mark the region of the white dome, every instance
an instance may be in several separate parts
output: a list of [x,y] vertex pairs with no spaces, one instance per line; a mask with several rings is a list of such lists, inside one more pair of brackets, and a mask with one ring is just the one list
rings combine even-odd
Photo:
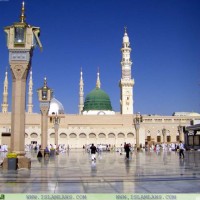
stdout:
[[50,103],[49,114],[48,112],[49,115],[56,114],[64,114],[64,107],[63,106],[57,99],[53,98],[52,99]]

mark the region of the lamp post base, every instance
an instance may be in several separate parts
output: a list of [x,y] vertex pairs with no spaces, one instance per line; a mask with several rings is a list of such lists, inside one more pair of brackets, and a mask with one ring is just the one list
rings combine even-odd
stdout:
[[[31,167],[31,159],[23,156],[18,156],[17,159],[17,165],[16,169],[27,168],[25,169],[30,169]],[[3,163],[3,170],[7,170],[9,169],[8,166],[9,168],[8,163],[8,159],[10,158],[4,158]]]

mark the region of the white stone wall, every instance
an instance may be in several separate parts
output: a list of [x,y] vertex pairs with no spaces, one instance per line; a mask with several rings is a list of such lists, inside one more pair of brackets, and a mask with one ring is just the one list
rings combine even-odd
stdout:
[[[125,142],[130,143],[133,145],[136,143],[136,136],[135,129],[133,121],[134,115],[123,115],[118,114],[114,115],[95,116],[71,115],[65,115],[61,120],[58,133],[59,135],[59,144],[63,144],[68,145],[73,148],[82,148],[86,144],[92,144],[90,143],[99,144],[109,144],[114,145],[118,147]],[[169,135],[171,136],[171,142],[176,142],[176,137],[178,134],[178,125],[188,126],[191,120],[200,120],[200,117],[189,116],[143,116],[143,121],[140,126],[139,137],[140,144],[144,145],[147,140],[147,136],[151,136],[151,142],[157,143],[157,135],[161,135],[161,142],[163,142],[162,129],[165,128],[166,130],[166,136]],[[39,145],[41,142],[41,115],[36,113],[32,114],[26,114],[25,139],[25,144],[29,144],[36,140]],[[10,122],[11,114],[6,114],[0,113],[0,144],[2,144],[2,133],[10,130],[11,126]],[[53,123],[51,123],[49,118],[48,127],[48,144],[55,144],[55,132],[53,127]]]

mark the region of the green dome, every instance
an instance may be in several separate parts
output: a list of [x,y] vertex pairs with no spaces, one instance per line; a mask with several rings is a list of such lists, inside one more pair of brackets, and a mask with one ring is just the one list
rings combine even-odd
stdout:
[[96,88],[90,92],[86,97],[85,99],[83,111],[96,110],[111,110],[112,112],[112,108],[109,96],[102,90],[100,88]]

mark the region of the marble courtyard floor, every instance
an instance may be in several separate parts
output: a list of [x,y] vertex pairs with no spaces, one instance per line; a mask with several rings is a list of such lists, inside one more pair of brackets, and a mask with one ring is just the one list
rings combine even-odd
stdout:
[[[64,153],[46,160],[44,158],[39,161],[36,156],[36,153],[27,153],[27,157],[31,157],[32,162],[32,166],[30,170],[22,169],[14,171],[10,170],[4,170],[0,167],[0,184],[1,192],[6,193],[200,193],[200,152],[196,151],[185,152],[185,159],[179,159],[178,153],[172,152],[145,152],[133,153],[128,161],[125,159],[125,155],[120,155],[116,152],[104,152],[100,155],[97,154],[97,158],[96,162],[92,162],[88,153],[82,150],[71,150],[70,152]],[[4,155],[0,152],[0,157]]]

